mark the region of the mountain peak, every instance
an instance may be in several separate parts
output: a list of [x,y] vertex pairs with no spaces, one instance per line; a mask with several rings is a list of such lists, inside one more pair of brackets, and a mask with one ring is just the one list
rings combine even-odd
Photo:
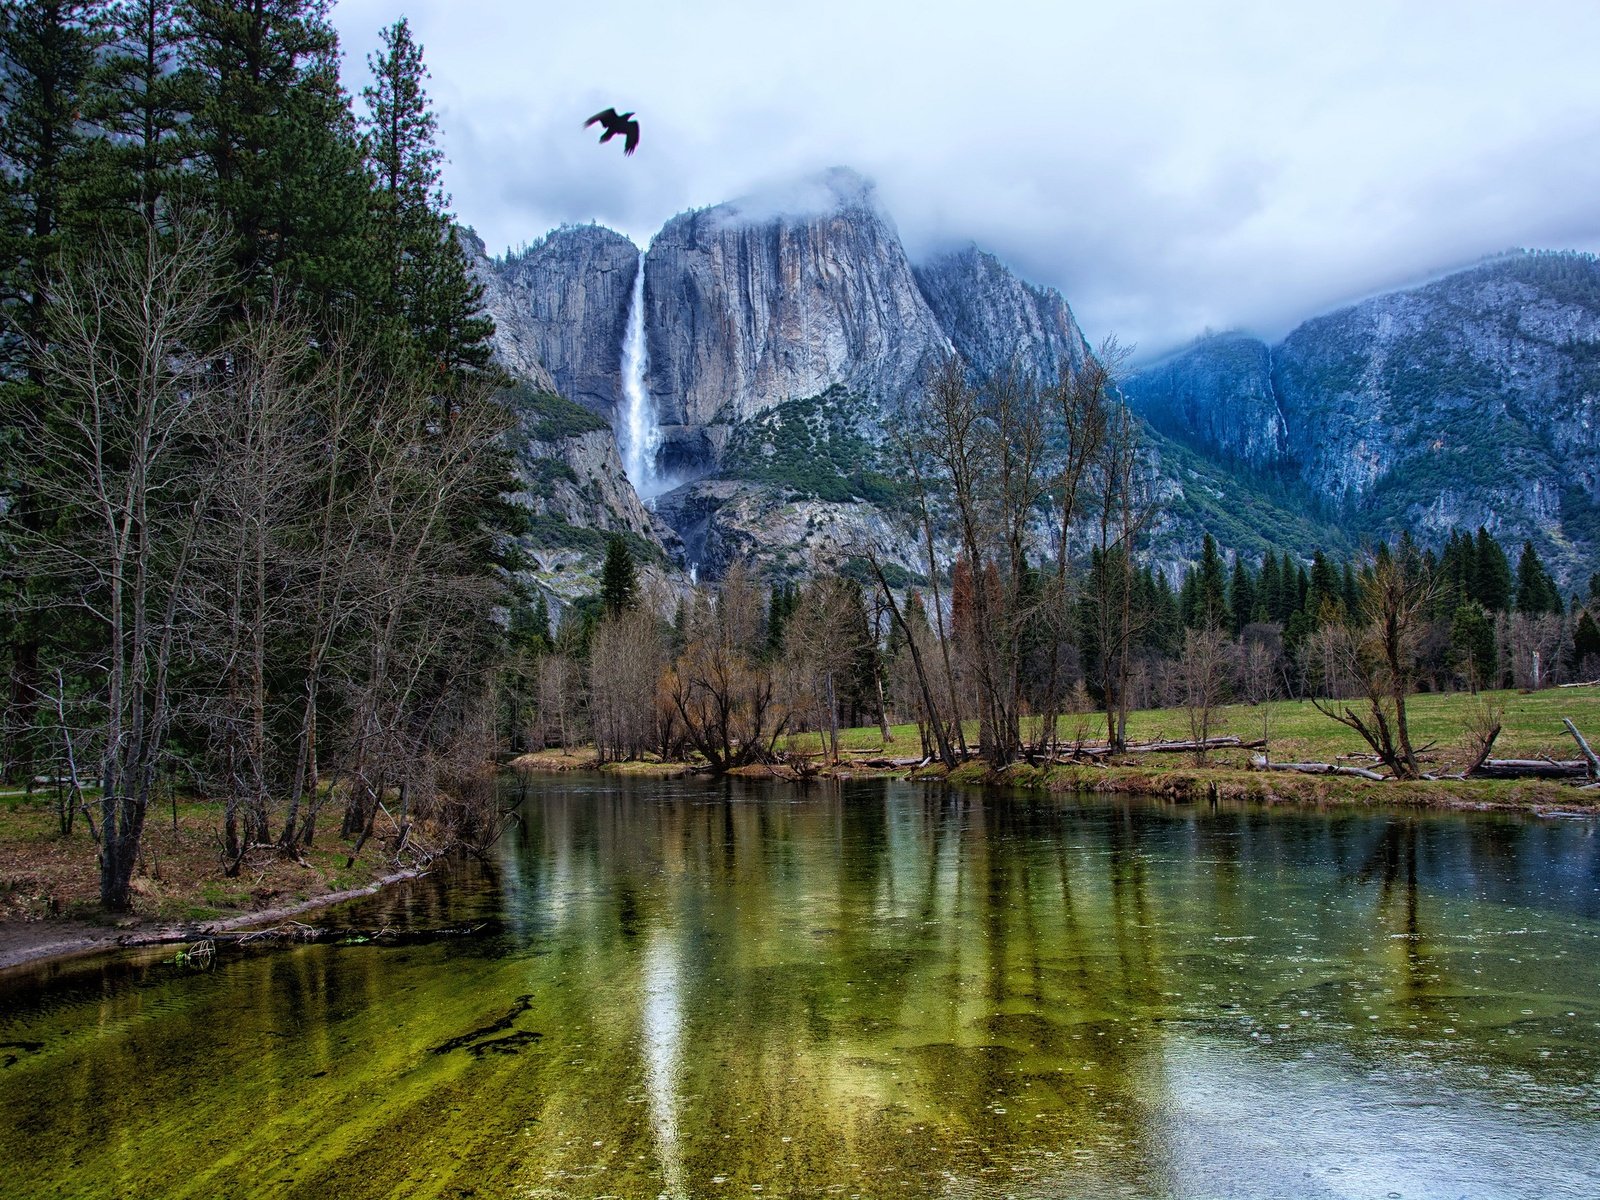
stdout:
[[756,224],[792,220],[801,221],[843,213],[864,212],[885,220],[887,215],[878,198],[876,184],[850,167],[836,166],[820,172],[766,186],[751,194],[715,207],[712,212],[729,225]]

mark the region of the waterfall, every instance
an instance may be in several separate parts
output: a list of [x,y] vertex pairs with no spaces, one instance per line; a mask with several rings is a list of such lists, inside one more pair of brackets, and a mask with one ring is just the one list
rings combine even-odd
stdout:
[[667,489],[657,470],[656,458],[662,439],[657,413],[646,384],[649,363],[644,324],[645,254],[640,252],[622,349],[621,368],[624,408],[618,430],[618,439],[626,474],[641,499],[648,501]]

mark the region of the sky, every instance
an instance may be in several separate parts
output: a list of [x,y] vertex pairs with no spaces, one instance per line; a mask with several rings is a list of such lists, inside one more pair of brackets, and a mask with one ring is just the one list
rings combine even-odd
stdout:
[[[872,178],[914,259],[973,242],[1067,298],[1091,343],[1112,334],[1146,360],[1210,330],[1242,329],[1273,340],[1310,315],[1516,247],[1600,250],[1600,1],[1275,0],[1271,3],[882,0],[607,0],[593,5],[520,0],[339,0],[332,13],[346,53],[345,83],[358,96],[379,29],[405,15],[428,63],[454,212],[497,253],[535,240],[559,224],[598,221],[644,244],[669,217],[845,164]],[[580,126],[607,106],[638,113],[642,144],[631,159]]]

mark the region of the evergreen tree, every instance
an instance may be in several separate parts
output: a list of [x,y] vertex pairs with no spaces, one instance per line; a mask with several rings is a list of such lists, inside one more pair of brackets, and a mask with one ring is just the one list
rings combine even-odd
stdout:
[[[37,475],[30,482],[30,457],[39,444],[48,406],[35,348],[47,333],[49,314],[47,282],[60,263],[67,240],[93,222],[93,213],[83,207],[90,131],[81,116],[100,40],[91,4],[67,0],[34,0],[0,5],[0,563],[10,567],[18,539],[37,539],[55,520],[37,495]],[[41,581],[6,568],[0,576],[0,660],[8,674],[0,706],[0,774],[22,777],[32,773],[34,727],[41,704],[41,653],[49,629],[36,613]]]
[[512,609],[509,632],[514,646],[536,654],[547,653],[553,648],[549,607],[545,594],[542,589],[534,588],[532,604],[520,604]]
[[1264,621],[1281,623],[1282,597],[1282,584],[1277,556],[1269,550],[1264,556],[1260,574],[1258,608],[1261,614],[1260,619]]
[[1513,584],[1511,568],[1503,549],[1489,534],[1485,527],[1479,526],[1474,551],[1474,571],[1471,597],[1491,613],[1508,611],[1511,605]]
[[201,170],[210,205],[234,234],[234,264],[243,297],[288,292],[325,311],[370,297],[375,288],[373,262],[366,238],[370,188],[348,102],[339,82],[337,38],[328,18],[329,0],[187,0],[183,7],[186,86],[193,88],[193,113],[186,127],[189,149]]
[[1309,575],[1305,613],[1314,626],[1319,626],[1342,619],[1342,582],[1320,547],[1315,551]]
[[1214,539],[1207,532],[1204,536],[1200,561],[1196,574],[1195,612],[1192,627],[1210,629],[1231,627],[1232,621],[1227,599],[1225,569]]
[[439,173],[443,155],[436,145],[437,123],[426,92],[422,48],[412,40],[407,21],[403,18],[382,31],[383,52],[367,59],[375,81],[362,92],[367,111],[362,121],[363,148],[374,180],[373,223],[382,280],[376,307],[383,318],[405,332],[412,350],[440,374],[482,370],[488,363],[490,323],[480,316],[483,290],[470,279],[464,253],[455,235]]
[[1242,555],[1235,555],[1229,590],[1229,604],[1232,617],[1232,633],[1236,637],[1241,633],[1243,626],[1253,620],[1257,604],[1256,590],[1248,567]]
[[1183,642],[1183,626],[1178,598],[1166,581],[1165,574],[1147,566],[1141,575],[1141,592],[1144,610],[1149,613],[1145,639],[1152,650],[1165,657],[1175,656],[1181,649]]
[[1360,613],[1361,594],[1358,580],[1353,564],[1347,558],[1343,564],[1341,578],[1341,595],[1344,612],[1347,620],[1352,620]]
[[1498,668],[1493,621],[1481,606],[1472,600],[1459,605],[1452,618],[1450,630],[1450,645],[1452,665],[1468,682],[1473,689],[1492,684],[1497,675]]
[[1515,610],[1519,613],[1531,616],[1550,614],[1561,615],[1562,603],[1557,585],[1541,561],[1531,541],[1525,541],[1517,566]]
[[153,226],[164,213],[168,198],[181,191],[186,154],[182,132],[193,106],[192,77],[180,70],[182,28],[174,0],[127,0],[111,9],[109,50],[96,73],[99,86],[87,113],[107,136],[95,143],[93,188],[100,211],[123,209]]
[[600,576],[600,600],[603,611],[612,616],[617,616],[636,605],[638,589],[636,563],[626,540],[621,534],[613,534],[607,541],[606,553]]
[[1574,659],[1575,664],[1580,670],[1584,670],[1586,664],[1600,659],[1600,627],[1588,611],[1584,609],[1578,618],[1573,635]]

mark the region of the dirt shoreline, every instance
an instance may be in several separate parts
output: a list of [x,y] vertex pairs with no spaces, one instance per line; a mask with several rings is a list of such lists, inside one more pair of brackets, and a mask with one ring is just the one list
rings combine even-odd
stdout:
[[271,926],[304,913],[375,894],[384,888],[427,875],[426,867],[392,873],[363,886],[313,897],[299,902],[216,920],[189,922],[146,922],[137,918],[109,927],[87,919],[55,918],[27,921],[0,921],[0,973],[20,967],[65,960],[118,948],[181,943],[220,934]]

